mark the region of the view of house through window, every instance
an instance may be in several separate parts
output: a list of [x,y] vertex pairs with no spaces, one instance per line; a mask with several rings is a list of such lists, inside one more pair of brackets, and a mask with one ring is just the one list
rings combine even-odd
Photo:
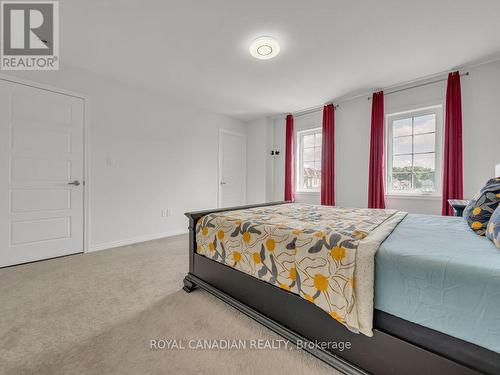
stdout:
[[438,112],[439,106],[430,109],[417,111],[395,116],[388,116],[388,166],[387,171],[388,191],[394,193],[407,193],[432,194],[437,191],[437,147]]
[[297,191],[302,192],[313,192],[320,191],[321,183],[321,149],[322,139],[321,128],[320,128],[303,131],[297,132],[298,138],[298,152]]

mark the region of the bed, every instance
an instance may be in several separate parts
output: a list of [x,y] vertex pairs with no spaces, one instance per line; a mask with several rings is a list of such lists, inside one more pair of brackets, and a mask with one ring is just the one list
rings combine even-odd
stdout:
[[[358,294],[364,294],[356,284],[356,297],[346,298],[346,311],[337,303],[328,305],[311,303],[306,297],[310,294],[296,291],[295,281],[287,282],[274,276],[269,265],[269,275],[262,277],[252,273],[264,269],[243,269],[235,260],[242,261],[245,249],[231,249],[239,254],[228,256],[225,262],[210,256],[218,241],[209,240],[206,244],[200,231],[208,217],[216,217],[218,213],[238,219],[235,215],[244,210],[268,213],[279,207],[293,207],[284,202],[189,213],[190,229],[189,272],[184,281],[184,290],[189,292],[198,287],[203,288],[293,342],[310,342],[317,345],[306,345],[305,350],[344,372],[353,374],[370,373],[455,373],[459,374],[500,373],[499,334],[500,323],[495,314],[499,311],[500,271],[500,256],[492,244],[468,230],[460,218],[447,218],[413,215],[401,216],[394,212],[370,214],[363,211],[361,216],[370,216],[368,221],[346,222],[344,226],[352,231],[339,231],[352,239],[343,243],[347,248],[359,246],[356,240],[358,233],[362,244],[380,234],[382,226],[387,231],[376,244],[378,250],[374,263],[375,282],[372,288],[375,292],[375,309],[371,308],[370,323],[373,327],[364,328],[347,322],[352,320],[346,312],[359,309],[361,316],[366,309]],[[317,343],[351,342],[351,349],[347,351],[327,349]],[[301,218],[289,227],[299,226]],[[351,296],[348,292],[342,292],[341,297]],[[347,210],[341,213],[347,216],[352,212]],[[341,274],[348,281],[350,274]],[[374,300],[368,295],[363,301]],[[451,251],[449,243],[457,245]],[[357,277],[358,282],[367,277]],[[392,220],[393,225],[385,225]]]

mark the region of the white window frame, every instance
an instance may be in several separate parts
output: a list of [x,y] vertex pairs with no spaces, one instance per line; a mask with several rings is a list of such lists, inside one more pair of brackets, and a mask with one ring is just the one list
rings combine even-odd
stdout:
[[[436,199],[442,197],[442,170],[443,128],[443,106],[442,103],[423,108],[411,109],[397,112],[386,115],[386,151],[385,170],[386,192],[386,196],[391,197],[414,197],[423,198],[427,197]],[[395,190],[392,190],[392,168],[393,146],[393,121],[411,117],[415,117],[433,114],[436,116],[435,163],[435,191],[431,193],[415,191],[404,192]]]
[[301,130],[296,132],[296,144],[297,156],[295,185],[297,193],[305,194],[319,194],[321,190],[321,186],[317,189],[304,189],[302,186],[303,177],[302,173],[303,159],[302,147],[303,137],[311,134],[322,133],[322,127],[316,127],[305,130]]

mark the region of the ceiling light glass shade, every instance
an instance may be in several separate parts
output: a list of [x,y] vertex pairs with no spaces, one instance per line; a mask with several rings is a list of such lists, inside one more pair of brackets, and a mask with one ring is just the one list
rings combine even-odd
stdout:
[[279,44],[275,38],[269,37],[263,36],[265,37],[260,37],[254,40],[251,44],[249,50],[252,56],[258,59],[270,59],[278,55],[280,50]]

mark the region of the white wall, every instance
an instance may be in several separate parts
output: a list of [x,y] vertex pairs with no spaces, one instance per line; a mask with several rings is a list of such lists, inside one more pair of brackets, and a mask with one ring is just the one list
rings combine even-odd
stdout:
[[[187,220],[183,215],[186,211],[217,207],[218,183],[218,129],[222,128],[246,133],[246,126],[239,120],[191,108],[188,103],[180,103],[168,98],[99,77],[80,70],[66,68],[58,72],[37,72],[15,73],[24,78],[89,95],[91,100],[90,117],[91,164],[90,193],[90,244],[92,249],[100,249],[128,242],[133,242],[187,231]],[[171,217],[161,217],[161,209],[171,209]]]
[[488,179],[494,177],[494,165],[500,163],[500,61],[480,66],[469,70],[471,75],[461,81],[462,85],[464,155],[464,197],[471,197],[481,188]]
[[247,204],[254,204],[267,202],[273,199],[272,184],[273,180],[272,171],[273,164],[271,155],[273,134],[270,120],[266,118],[256,120],[247,122]]
[[[470,198],[494,173],[494,165],[500,163],[500,60],[470,68],[464,67],[460,71],[469,71],[470,75],[462,78],[463,140],[464,162],[464,198]],[[338,103],[341,107],[336,111],[335,126],[335,161],[336,173],[335,178],[336,204],[340,206],[359,207],[367,207],[371,101],[367,100],[367,96],[361,96],[356,99]],[[444,107],[446,82],[437,83],[385,96],[385,114],[406,110],[420,108],[441,103]],[[441,214],[441,199],[429,197],[415,198],[387,196],[386,201],[388,207],[415,213]],[[274,161],[274,200],[283,200],[284,180],[284,155]],[[285,124],[284,117],[276,117],[272,122],[274,145],[284,151]],[[321,126],[321,112],[295,118],[295,130]],[[319,203],[319,195],[311,195],[297,194],[297,202]]]
[[370,129],[371,101],[370,103],[365,96],[358,99],[343,103],[340,103],[340,108],[336,111],[335,128],[335,195],[336,205],[347,207],[366,207],[368,196],[368,179],[369,157]]

